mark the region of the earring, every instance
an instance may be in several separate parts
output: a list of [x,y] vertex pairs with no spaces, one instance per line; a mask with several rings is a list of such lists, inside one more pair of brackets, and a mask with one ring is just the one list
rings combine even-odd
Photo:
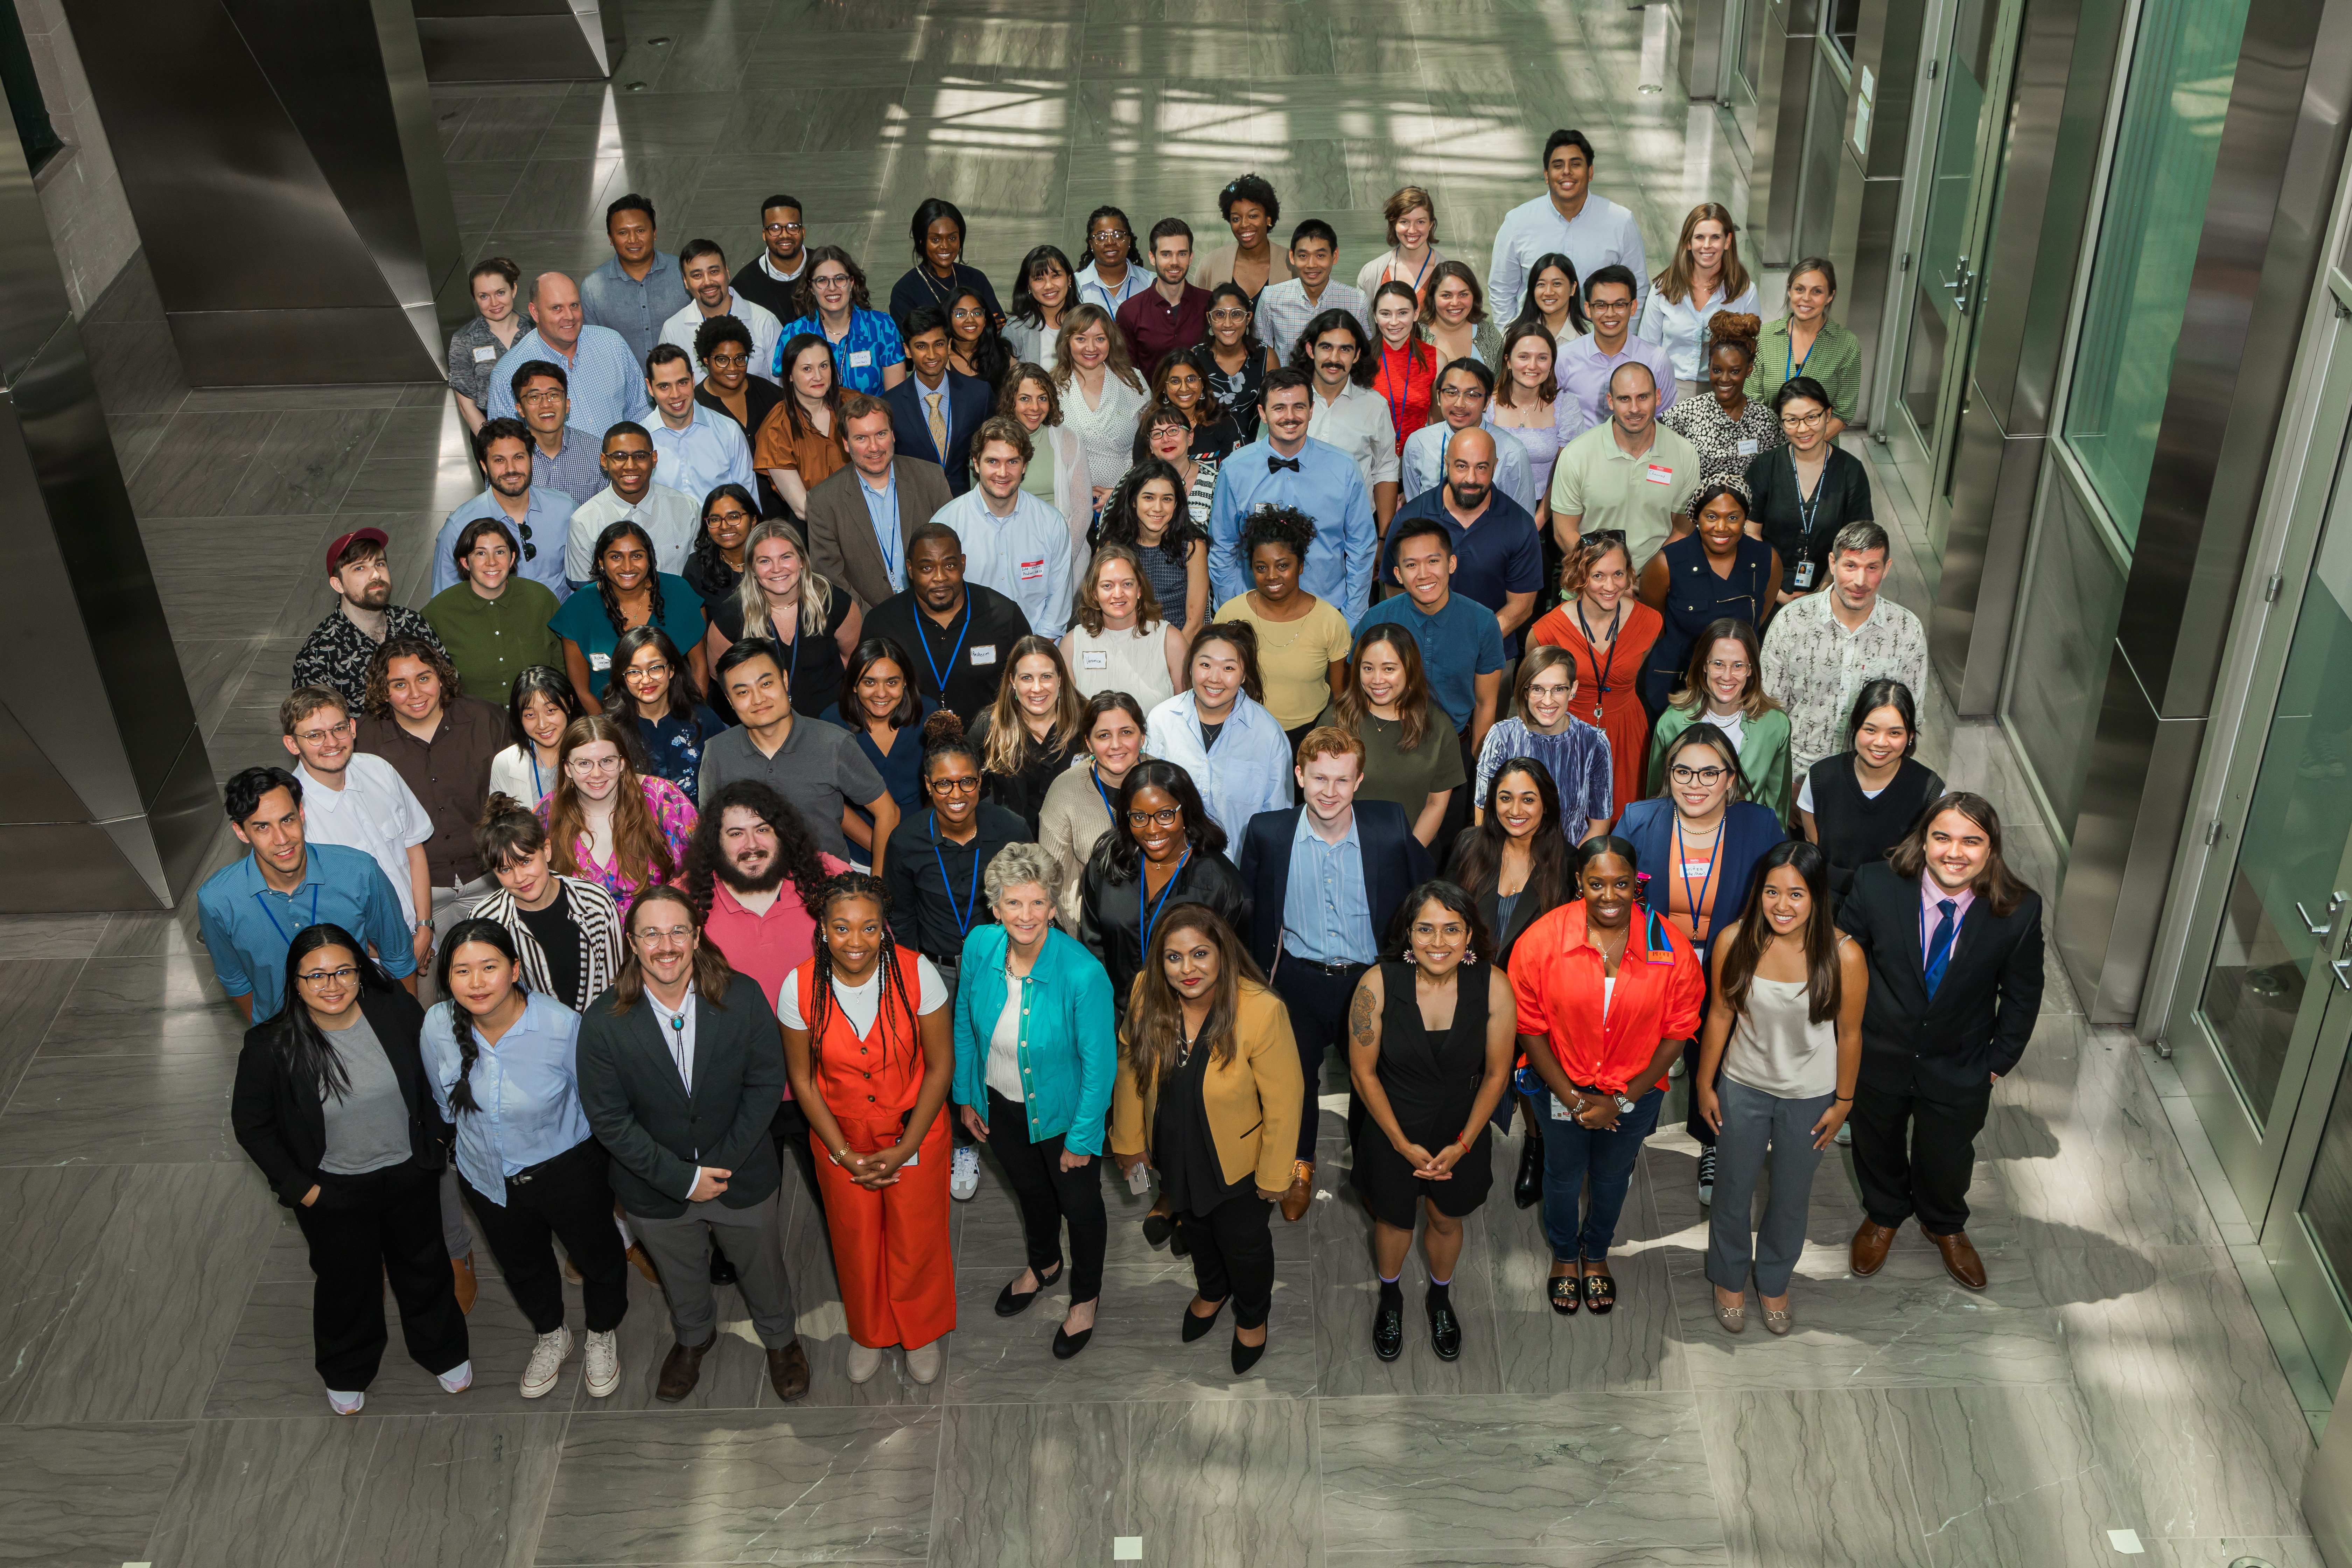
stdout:
[[1463,963],[1466,964],[1475,964],[1477,961],[1477,956],[1474,949],[1465,949]]

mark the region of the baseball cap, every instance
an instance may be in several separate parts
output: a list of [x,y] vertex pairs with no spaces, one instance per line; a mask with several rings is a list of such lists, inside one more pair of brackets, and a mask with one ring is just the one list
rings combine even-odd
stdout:
[[327,548],[325,559],[326,570],[331,575],[338,571],[347,552],[356,545],[371,544],[380,551],[388,547],[388,536],[380,529],[366,527],[347,532],[334,539]]

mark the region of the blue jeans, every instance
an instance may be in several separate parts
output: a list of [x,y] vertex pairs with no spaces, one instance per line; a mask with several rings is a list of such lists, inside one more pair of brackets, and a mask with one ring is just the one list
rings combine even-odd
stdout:
[[[1615,1131],[1590,1131],[1570,1119],[1553,1117],[1559,1102],[1548,1091],[1536,1101],[1543,1118],[1542,1224],[1556,1261],[1606,1258],[1630,1185],[1632,1173],[1643,1142],[1655,1129],[1664,1092],[1654,1089],[1637,1099],[1632,1112],[1621,1115]],[[1590,1197],[1580,1225],[1578,1208],[1589,1184]]]

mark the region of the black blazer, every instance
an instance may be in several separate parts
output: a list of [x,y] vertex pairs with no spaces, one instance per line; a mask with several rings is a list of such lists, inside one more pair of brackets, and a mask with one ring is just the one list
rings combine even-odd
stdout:
[[[1358,799],[1354,807],[1364,865],[1365,886],[1376,947],[1386,948],[1391,919],[1411,889],[1435,874],[1427,848],[1414,837],[1402,807],[1391,802]],[[1250,934],[1253,955],[1263,970],[1272,973],[1280,949],[1286,889],[1294,839],[1304,805],[1254,815],[1244,829],[1239,864],[1241,879],[1249,891],[1253,910],[1259,912]]]
[[[270,1184],[283,1206],[297,1207],[317,1180],[327,1145],[323,1107],[315,1086],[296,1084],[285,1070],[271,1042],[277,1025],[274,1019],[254,1026],[246,1032],[232,1092],[231,1121],[236,1137]],[[426,1084],[419,1049],[424,1010],[404,987],[395,986],[386,992],[362,991],[359,1008],[392,1065],[409,1111],[413,1165],[428,1170],[442,1169],[452,1130],[442,1119]]]
[[910,363],[906,379],[880,395],[892,417],[896,451],[910,458],[935,463],[943,469],[951,495],[961,496],[971,487],[971,440],[979,426],[989,417],[993,400],[989,384],[950,368],[945,373],[944,384],[949,450],[941,454],[934,447],[919,383]]
[[1890,864],[1881,860],[1859,868],[1836,923],[1857,940],[1868,956],[1870,988],[1862,1026],[1861,1081],[1879,1089],[1956,1100],[1989,1092],[1989,1075],[2009,1073],[2021,1058],[2034,1027],[2045,979],[2041,899],[2029,889],[2013,913],[2001,918],[1979,897],[1964,916],[1944,978],[1931,1002],[1925,986],[1919,885],[1916,879],[1899,878]]
[[777,1151],[766,1133],[782,1100],[786,1082],[778,1020],[756,981],[733,972],[719,1005],[698,999],[693,1088],[688,1096],[651,1004],[644,1002],[616,1016],[609,989],[583,1013],[577,1058],[579,1100],[597,1138],[613,1158],[612,1185],[625,1210],[653,1218],[673,1218],[684,1214],[698,1166],[730,1170],[729,1185],[717,1201],[733,1209],[754,1205],[778,1190],[781,1179]]

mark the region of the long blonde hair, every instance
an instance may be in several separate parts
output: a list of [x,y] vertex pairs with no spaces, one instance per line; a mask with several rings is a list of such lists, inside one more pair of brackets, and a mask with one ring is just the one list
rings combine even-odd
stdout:
[[1052,376],[1058,392],[1067,395],[1076,368],[1070,346],[1074,339],[1097,323],[1106,331],[1108,348],[1105,366],[1106,372],[1139,395],[1146,391],[1143,380],[1136,371],[1123,332],[1110,315],[1098,306],[1087,302],[1073,305],[1066,309],[1057,338]]
[[989,729],[980,763],[984,773],[1008,777],[1021,771],[1034,742],[1016,689],[1015,676],[1021,660],[1039,655],[1051,660],[1058,687],[1051,728],[1045,744],[1065,757],[1084,742],[1085,710],[1055,642],[1031,633],[1015,641],[1005,658],[1003,678],[989,714]]
[[585,812],[567,766],[572,755],[583,746],[600,742],[614,743],[623,762],[614,794],[611,831],[614,872],[634,888],[670,880],[677,872],[665,837],[646,803],[644,776],[639,773],[631,740],[617,722],[599,712],[572,721],[559,742],[556,784],[548,800],[548,835],[552,846],[552,868],[559,875],[583,876],[578,850],[586,837]]
[[755,553],[761,542],[781,539],[790,543],[801,560],[799,635],[813,627],[821,634],[826,628],[833,593],[832,584],[814,570],[808,549],[798,529],[783,520],[766,520],[756,524],[745,540],[744,566],[738,591],[743,627],[741,637],[772,637],[769,606],[753,565]]

